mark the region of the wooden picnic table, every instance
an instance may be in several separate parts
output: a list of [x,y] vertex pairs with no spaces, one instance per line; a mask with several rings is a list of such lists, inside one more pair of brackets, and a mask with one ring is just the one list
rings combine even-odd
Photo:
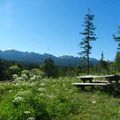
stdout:
[[105,75],[101,76],[93,75],[86,75],[84,76],[78,76],[77,78],[81,79],[83,83],[86,83],[86,81],[90,81],[90,83],[95,82],[93,80],[96,78],[104,78],[109,82],[107,83],[112,83],[114,80],[116,84],[118,84],[120,80],[120,76],[118,75]]
[[[82,83],[73,83],[71,84],[75,86],[79,86],[83,89],[81,90],[84,90],[84,87],[87,86],[91,86],[91,90],[95,89],[94,88],[94,86],[105,86],[112,85],[113,84],[113,80],[117,86],[117,84],[118,84],[120,80],[120,76],[118,75],[105,75],[101,76],[95,75],[87,75],[83,76],[78,76],[77,78],[82,80]],[[104,78],[108,81],[102,80],[103,81],[99,80],[95,81],[93,80],[97,78]],[[88,81],[90,82],[87,82]]]
[[120,80],[120,75],[105,75],[106,80],[110,83],[112,83],[114,80],[116,84],[118,84]]
[[98,76],[94,75],[86,75],[84,76],[78,76],[77,78],[82,80],[83,83],[87,83],[85,82],[88,81],[91,83],[94,81],[92,80]]

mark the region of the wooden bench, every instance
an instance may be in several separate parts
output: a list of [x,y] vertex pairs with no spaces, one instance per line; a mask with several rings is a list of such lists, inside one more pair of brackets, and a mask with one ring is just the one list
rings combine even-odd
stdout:
[[84,91],[85,91],[85,87],[88,86],[90,86],[92,91],[93,91],[94,87],[97,86],[107,86],[111,84],[107,82],[108,83],[72,83],[71,85],[78,87],[81,87],[81,90]]
[[72,83],[72,85],[77,86],[105,86],[110,84],[108,83]]

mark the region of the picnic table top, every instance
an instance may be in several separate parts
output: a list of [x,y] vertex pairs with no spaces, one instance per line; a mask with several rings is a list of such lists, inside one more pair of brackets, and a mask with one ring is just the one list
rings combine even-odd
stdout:
[[101,76],[95,75],[86,75],[84,76],[78,76],[77,78],[81,79],[85,79],[89,78],[87,79],[92,78],[105,78],[110,77],[114,77],[116,75],[99,75]]

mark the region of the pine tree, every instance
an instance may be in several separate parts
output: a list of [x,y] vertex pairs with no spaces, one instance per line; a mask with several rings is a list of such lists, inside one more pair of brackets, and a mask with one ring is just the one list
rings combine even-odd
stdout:
[[104,53],[102,51],[101,55],[100,64],[101,72],[105,73],[105,72],[109,73],[109,61],[104,60]]
[[47,60],[46,58],[42,67],[43,71],[47,77],[57,77],[58,76],[58,72],[57,67],[54,62],[52,58],[48,58]]
[[103,50],[101,54],[101,59],[99,60],[104,61],[104,55]]
[[115,68],[119,73],[120,71],[120,53],[119,50],[116,54],[115,59]]
[[81,48],[83,49],[80,53],[80,55],[84,58],[85,58],[87,65],[87,74],[89,74],[90,61],[90,57],[92,46],[90,45],[90,41],[95,41],[96,39],[96,34],[94,32],[96,28],[93,23],[94,17],[93,13],[92,15],[89,9],[88,11],[88,14],[85,15],[85,18],[83,26],[84,28],[83,32],[79,33],[83,36],[84,36],[82,39],[82,41],[80,43]]
[[118,41],[118,48],[116,49],[120,50],[120,26],[117,28],[119,29],[118,32],[118,36],[114,35],[113,36],[114,39],[117,43]]
[[117,42],[118,42],[118,48],[117,46],[118,52],[116,53],[115,62],[115,72],[117,68],[118,71],[120,71],[120,50],[119,52],[120,48],[120,25],[118,28],[118,35],[116,36],[117,35],[113,35],[113,39]]

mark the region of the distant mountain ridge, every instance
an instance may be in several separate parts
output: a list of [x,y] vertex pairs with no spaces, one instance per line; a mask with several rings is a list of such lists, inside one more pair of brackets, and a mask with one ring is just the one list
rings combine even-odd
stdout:
[[[70,66],[77,66],[81,63],[82,59],[83,58],[71,56],[67,55],[65,55],[58,57],[54,56],[50,54],[44,53],[46,54],[40,54],[32,52],[23,52],[15,50],[9,50],[1,51],[0,49],[0,58],[2,59],[16,61],[20,62],[33,63],[39,64],[43,63],[45,59],[50,57],[51,58],[52,58],[57,65]],[[94,64],[98,63],[98,60],[93,58],[90,59],[92,60],[90,60],[92,64]]]

